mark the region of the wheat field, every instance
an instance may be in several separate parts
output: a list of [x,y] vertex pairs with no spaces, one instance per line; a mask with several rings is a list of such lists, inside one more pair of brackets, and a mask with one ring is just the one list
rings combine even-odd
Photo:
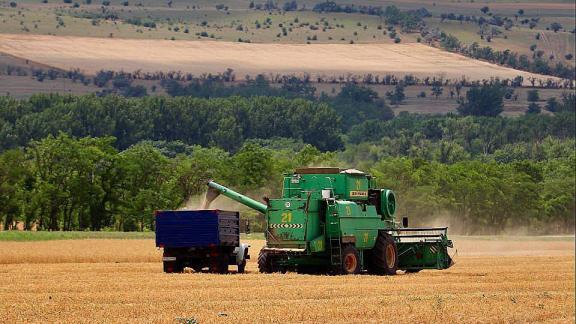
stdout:
[[520,74],[527,83],[530,77],[546,80],[548,77],[517,70],[469,58],[418,43],[396,44],[256,44],[210,41],[182,41],[92,38],[86,37],[0,34],[0,51],[21,58],[64,69],[79,69],[87,73],[93,74],[102,69],[131,72],[139,70],[145,72],[170,71],[179,71],[197,74],[222,72],[229,68],[234,69],[239,78],[245,75],[285,73],[301,74],[308,73],[312,76],[345,76],[350,73],[357,75],[371,74],[375,75],[394,74],[399,76],[409,74],[421,77],[441,77],[445,79],[460,79],[464,76],[471,80],[489,79],[495,77],[512,79]]
[[250,240],[252,259],[248,265],[246,274],[217,275],[205,273],[163,274],[160,261],[161,252],[155,248],[153,240],[82,240],[31,242],[0,242],[0,322],[111,322],[218,323],[350,323],[479,322],[483,323],[506,322],[558,322],[573,323],[575,318],[574,240],[555,241],[475,240],[456,239],[456,265],[446,271],[425,271],[415,274],[400,274],[390,277],[364,275],[352,276],[319,276],[291,274],[258,275],[255,260],[263,240]]

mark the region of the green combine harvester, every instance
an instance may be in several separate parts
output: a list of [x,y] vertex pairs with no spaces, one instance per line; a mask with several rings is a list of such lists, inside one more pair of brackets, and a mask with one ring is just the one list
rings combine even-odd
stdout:
[[258,266],[261,273],[294,271],[306,273],[358,274],[364,270],[371,274],[394,275],[399,270],[417,272],[423,269],[447,269],[453,264],[447,249],[452,247],[452,241],[447,238],[447,228],[409,228],[407,218],[403,218],[401,226],[395,219],[396,198],[392,190],[375,188],[373,177],[359,170],[332,168],[300,168],[284,177],[282,198],[266,200],[264,204],[211,181],[208,185],[205,208],[220,194],[239,202],[265,215],[267,228],[265,232],[266,245],[259,253]]

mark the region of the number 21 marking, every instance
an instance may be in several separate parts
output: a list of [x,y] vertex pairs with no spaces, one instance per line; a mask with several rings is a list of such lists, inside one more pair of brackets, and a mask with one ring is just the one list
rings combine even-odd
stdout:
[[292,221],[292,213],[290,212],[286,212],[281,214],[281,222],[284,223],[291,223]]

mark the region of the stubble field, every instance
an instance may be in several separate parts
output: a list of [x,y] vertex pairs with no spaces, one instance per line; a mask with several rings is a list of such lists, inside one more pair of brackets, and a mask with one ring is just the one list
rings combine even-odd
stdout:
[[157,322],[176,323],[194,319],[200,323],[275,322],[281,323],[388,322],[412,323],[417,322],[574,322],[574,239],[531,240],[501,239],[495,240],[456,238],[456,265],[446,271],[430,271],[386,277],[364,275],[354,276],[318,276],[291,274],[258,275],[255,260],[263,240],[251,240],[251,255],[246,274],[215,275],[205,273],[163,274],[160,260],[161,252],[155,248],[152,239],[120,240],[110,239],[31,242],[0,242],[0,271],[3,283],[0,287],[0,322]]

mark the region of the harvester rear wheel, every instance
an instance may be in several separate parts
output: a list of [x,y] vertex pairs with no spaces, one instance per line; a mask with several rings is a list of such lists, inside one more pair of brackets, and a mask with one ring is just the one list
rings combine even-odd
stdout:
[[359,274],[361,270],[361,264],[358,251],[353,245],[347,245],[342,251],[342,259],[341,274]]
[[393,237],[389,234],[384,232],[379,232],[375,245],[368,255],[367,266],[369,272],[373,274],[388,275],[395,275],[398,268],[398,258],[397,247]]
[[417,273],[421,271],[423,269],[408,269],[404,272],[407,273]]
[[267,252],[261,250],[259,253],[258,260],[258,264],[259,272],[262,273],[270,273],[274,272],[272,270],[271,261]]

